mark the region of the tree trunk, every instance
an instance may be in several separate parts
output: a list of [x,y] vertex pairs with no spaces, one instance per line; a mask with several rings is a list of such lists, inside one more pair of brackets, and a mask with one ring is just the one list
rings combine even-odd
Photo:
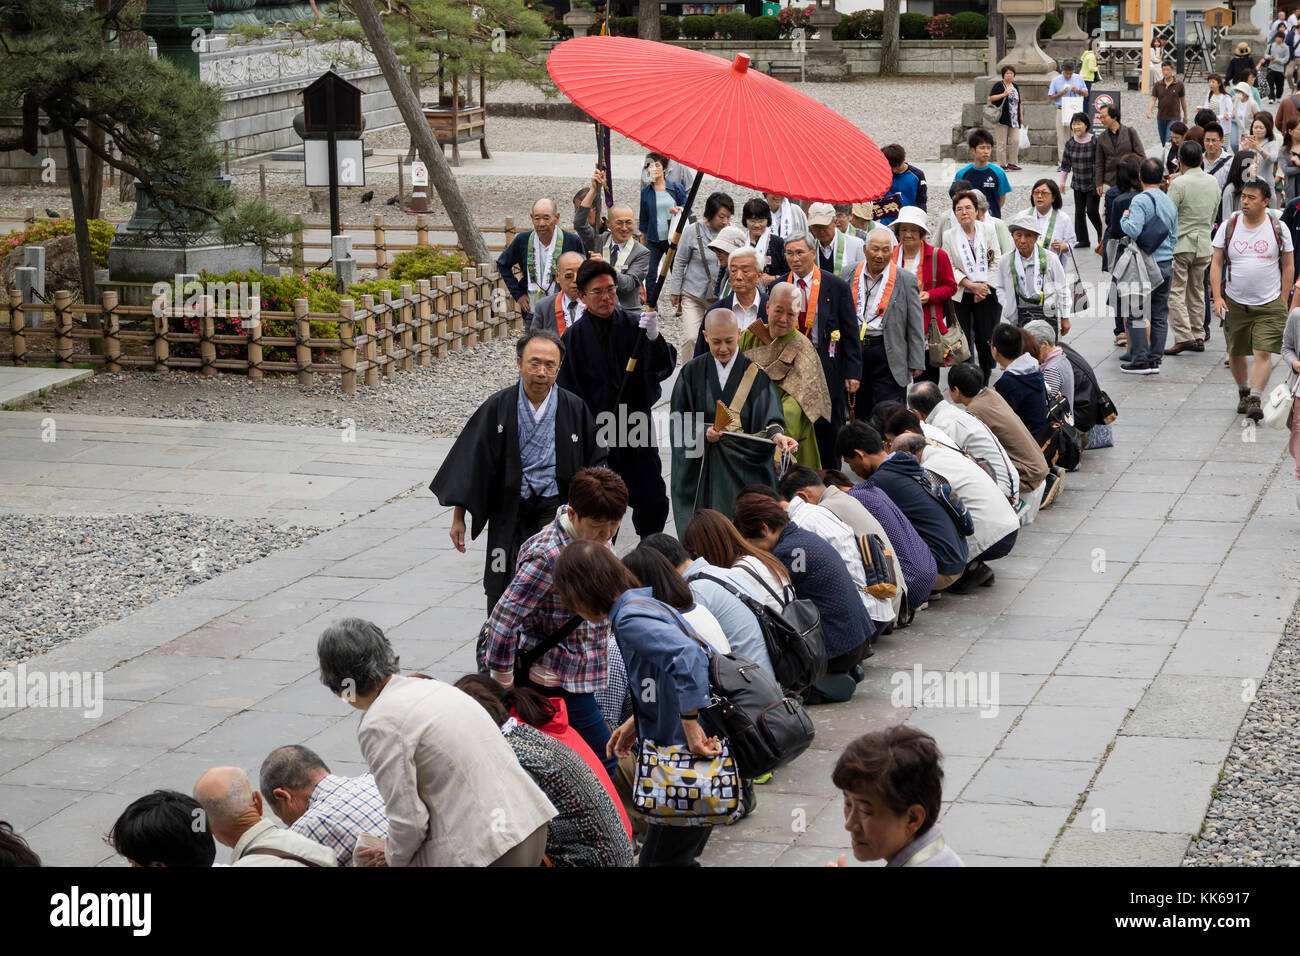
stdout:
[[882,39],[880,69],[880,76],[897,76],[899,68],[900,20],[900,0],[884,0],[882,26]]
[[424,117],[422,109],[371,0],[353,0],[351,6],[360,23],[419,154],[428,169],[430,178],[468,256],[478,264],[494,261],[483,237],[475,224],[449,166]]
[[[104,161],[91,150],[87,150],[87,164],[84,176],[84,187],[87,219],[96,219],[101,217],[103,195]],[[105,131],[94,122],[88,124],[87,133],[92,142],[103,149],[105,143]]]
[[660,22],[660,5],[658,1],[639,0],[637,7],[638,29],[638,37],[645,40],[659,41],[661,37]]
[[[83,302],[88,305],[98,304],[99,300],[95,279],[95,265],[90,243],[85,198],[83,192],[80,165],[77,155],[77,143],[69,129],[64,126],[63,135],[68,165],[68,179],[76,242],[80,277],[83,290]],[[104,344],[102,339],[90,339],[90,353],[98,355],[104,354]],[[98,313],[86,313],[87,325],[91,328],[102,328]]]

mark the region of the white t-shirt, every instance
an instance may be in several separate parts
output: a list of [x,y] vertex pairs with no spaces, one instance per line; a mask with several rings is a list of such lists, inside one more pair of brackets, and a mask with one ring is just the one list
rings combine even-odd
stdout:
[[[784,595],[785,583],[777,580],[764,564],[753,556],[747,555],[740,558],[734,566],[738,569],[737,580],[743,582],[746,590],[751,596],[765,604],[769,609],[779,612],[783,609],[783,601],[777,599],[777,595]],[[755,574],[764,581],[765,587],[754,578]]]
[[[1232,231],[1231,248],[1224,251],[1229,263],[1229,277],[1224,291],[1227,297],[1240,305],[1261,306],[1275,301],[1281,293],[1281,273],[1273,220],[1266,213],[1265,220],[1255,229],[1248,227],[1243,216],[1238,216],[1234,230],[1231,225],[1232,219],[1225,222],[1214,236],[1213,248],[1224,249],[1229,231]],[[1293,252],[1293,243],[1288,229],[1283,225],[1280,229],[1284,252]]]
[[731,647],[718,621],[706,607],[697,603],[691,607],[688,611],[682,612],[682,616],[700,636],[704,640],[718,653],[727,654],[731,653]]

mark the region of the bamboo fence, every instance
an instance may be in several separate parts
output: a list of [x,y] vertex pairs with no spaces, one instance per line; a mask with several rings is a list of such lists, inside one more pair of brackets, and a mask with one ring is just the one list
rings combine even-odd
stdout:
[[[393,379],[398,371],[426,365],[450,352],[521,331],[525,321],[501,279],[491,268],[473,268],[400,287],[399,298],[384,290],[377,302],[372,295],[342,300],[338,313],[310,313],[306,298],[295,299],[292,313],[264,311],[255,299],[250,317],[237,306],[221,309],[211,294],[177,308],[161,299],[149,306],[122,306],[117,292],[104,291],[100,305],[74,305],[69,291],[57,291],[49,303],[24,303],[18,291],[10,292],[7,322],[0,326],[0,361],[19,366],[46,362],[65,369],[74,363],[74,341],[87,340],[90,354],[76,353],[75,362],[101,365],[105,371],[190,369],[210,378],[222,371],[245,374],[256,381],[266,373],[295,373],[300,385],[311,385],[316,374],[339,375],[343,394],[354,394],[359,380],[368,386]],[[312,322],[338,323],[337,337],[312,335]],[[267,322],[288,322],[294,335],[264,335]],[[218,333],[219,318],[242,325],[240,333]],[[43,313],[38,327],[25,328],[24,312]],[[269,360],[265,354],[273,348],[280,356],[292,349],[293,360]],[[183,327],[197,319],[198,332]]]

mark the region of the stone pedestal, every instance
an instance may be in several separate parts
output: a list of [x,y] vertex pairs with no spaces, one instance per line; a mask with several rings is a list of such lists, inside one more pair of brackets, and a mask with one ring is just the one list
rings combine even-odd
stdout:
[[1244,41],[1250,45],[1250,54],[1253,60],[1257,61],[1263,57],[1266,45],[1266,39],[1261,31],[1252,21],[1252,10],[1256,0],[1237,0],[1234,4],[1235,16],[1234,23],[1226,29],[1218,47],[1218,54],[1215,59],[1215,69],[1222,73],[1235,54],[1235,47]]
[[601,19],[595,12],[588,10],[571,10],[562,16],[562,22],[572,30],[575,38],[588,36],[592,27]]
[[1078,17],[1083,0],[1062,0],[1061,4],[1062,28],[1043,45],[1043,49],[1057,63],[1058,69],[1062,59],[1074,59],[1077,64],[1088,44],[1090,38],[1079,26]]
[[1015,33],[1015,44],[997,64],[998,70],[1007,65],[1013,66],[1018,76],[1050,73],[1056,69],[1055,61],[1040,48],[1037,41],[1037,33],[1047,13],[1054,9],[1054,0],[998,0],[997,10],[1006,17],[1008,24]]
[[832,34],[835,27],[839,24],[841,16],[834,6],[834,0],[818,0],[818,4],[811,16],[813,30],[818,34],[818,39],[807,50],[805,57],[805,76],[808,81],[829,82],[847,81],[851,78],[847,57],[835,43]]
[[[109,251],[109,272],[113,282],[152,283],[160,281],[173,282],[177,275],[197,274],[202,270],[212,273],[222,273],[232,270],[261,270],[262,254],[258,245],[225,245],[214,237],[206,237],[188,244],[167,245],[157,242],[149,244],[139,235],[126,232],[126,224],[120,226]],[[125,305],[148,305],[152,302],[150,289],[143,286],[127,286],[122,289],[121,303]]]

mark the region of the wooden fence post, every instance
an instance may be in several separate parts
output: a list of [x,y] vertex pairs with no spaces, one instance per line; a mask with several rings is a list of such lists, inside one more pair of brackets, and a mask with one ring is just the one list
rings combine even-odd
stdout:
[[450,326],[451,311],[450,286],[450,281],[446,275],[435,276],[434,281],[437,290],[434,305],[435,329],[435,337],[437,341],[435,348],[435,355],[440,358],[445,356],[449,349],[449,340],[447,336]]
[[513,217],[507,216],[505,220],[504,232],[505,244],[508,247],[515,237],[515,229]]
[[418,300],[416,308],[417,320],[417,365],[422,366],[427,366],[431,364],[432,355],[431,350],[431,304],[432,290],[431,283],[426,279],[417,280],[417,292]]
[[341,381],[343,393],[349,395],[356,393],[356,353],[355,340],[354,301],[348,297],[340,301],[339,312],[340,316],[339,327],[339,336],[341,345],[340,362],[342,368]]
[[382,350],[384,357],[384,365],[383,372],[385,381],[392,381],[396,371],[396,360],[394,356],[396,341],[394,311],[392,305],[392,293],[388,290],[381,290],[381,301],[379,323],[379,327],[382,331]]
[[364,312],[363,327],[366,340],[364,351],[367,364],[364,379],[365,385],[372,386],[378,384],[378,370],[376,364],[376,346],[375,342],[376,326],[374,311],[374,295],[362,295],[361,302]]
[[154,366],[154,372],[166,372],[169,367],[169,342],[167,336],[170,330],[170,317],[171,303],[168,297],[163,296],[153,300],[154,350],[155,361]]
[[25,319],[20,307],[22,303],[22,294],[14,288],[10,293],[10,323],[14,354],[14,366],[21,367],[26,365]]
[[101,298],[101,309],[103,314],[102,325],[105,348],[105,370],[109,373],[121,373],[120,356],[121,352],[120,325],[116,312],[119,296],[116,291],[104,291]]
[[400,366],[403,371],[410,371],[414,365],[414,340],[415,304],[412,299],[413,291],[411,284],[403,284],[399,287],[402,301],[400,314],[401,326],[401,345],[404,352]]
[[311,357],[310,346],[306,343],[310,337],[310,323],[306,317],[308,313],[308,300],[304,298],[295,298],[293,305],[295,320],[296,357],[298,383],[303,386],[312,384]]
[[461,271],[461,276],[464,283],[464,311],[466,332],[463,347],[473,347],[479,344],[480,338],[477,326],[478,314],[478,290],[475,282],[476,270],[472,267],[467,267]]
[[263,327],[260,314],[261,306],[259,289],[258,294],[247,301],[252,314],[242,321],[249,334],[247,348],[248,369],[247,374],[250,380],[259,381],[263,378],[263,371],[261,367],[263,359],[263,348],[262,343]]
[[427,222],[425,215],[418,215],[416,222],[416,240],[418,245],[427,245],[429,241]]
[[385,241],[385,233],[382,215],[375,214],[374,219],[374,225],[373,229],[376,259],[377,278],[382,279],[388,279],[387,255]]
[[215,301],[213,297],[205,295],[202,299],[202,311],[200,317],[200,346],[201,368],[204,377],[213,377],[217,375],[217,370],[214,364],[216,357],[216,347],[212,339],[215,333]]
[[56,367],[65,368],[71,367],[71,361],[73,344],[70,334],[72,330],[72,318],[69,311],[72,297],[70,292],[66,290],[56,291],[54,297],[56,337],[55,347]]

